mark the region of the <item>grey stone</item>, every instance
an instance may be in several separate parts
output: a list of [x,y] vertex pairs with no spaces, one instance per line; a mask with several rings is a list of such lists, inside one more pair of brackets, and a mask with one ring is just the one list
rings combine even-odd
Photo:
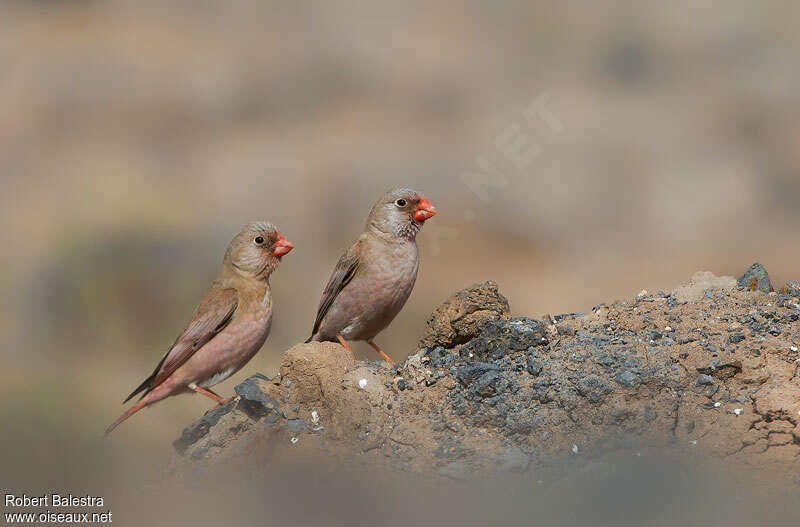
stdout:
[[632,387],[636,386],[641,383],[641,377],[638,375],[630,371],[624,371],[617,375],[614,379],[617,383],[627,387]]
[[232,401],[231,403],[207,412],[202,418],[189,427],[185,428],[180,438],[172,442],[174,447],[181,455],[185,452],[187,448],[207,435],[210,429],[217,424],[220,418],[233,410],[235,405]]
[[695,387],[704,386],[708,386],[715,384],[714,378],[709,375],[705,374],[701,374],[696,378],[694,385]]
[[235,387],[234,390],[240,397],[240,406],[251,418],[259,418],[273,412],[279,408],[279,403],[264,392],[257,382],[261,377],[252,376],[247,379]]
[[767,293],[772,292],[773,288],[768,274],[765,268],[759,263],[753,263],[747,270],[737,281],[739,286],[749,290],[754,285],[757,290]]
[[537,360],[530,356],[526,357],[526,366],[525,368],[528,373],[536,377],[538,377],[542,372],[543,368],[541,363]]
[[600,378],[592,375],[582,379],[577,384],[577,389],[581,396],[585,397],[592,403],[600,403],[607,395],[614,390]]
[[286,428],[292,432],[296,434],[301,432],[307,430],[307,428],[303,420],[304,419],[297,418],[295,419],[291,419],[287,420],[286,424]]

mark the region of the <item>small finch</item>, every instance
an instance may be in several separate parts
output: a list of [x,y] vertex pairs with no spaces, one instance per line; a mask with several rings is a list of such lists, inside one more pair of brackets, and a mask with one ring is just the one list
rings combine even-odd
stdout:
[[143,396],[105,431],[106,435],[139,410],[169,396],[192,391],[205,395],[221,405],[230,402],[209,389],[242,368],[262,347],[270,331],[272,315],[272,302],[269,278],[280,262],[282,257],[293,249],[293,245],[271,223],[257,222],[248,225],[231,241],[225,254],[222,269],[195,311],[187,327],[160,361],[151,375],[146,379],[126,398],[124,403],[143,391]]
[[365,340],[389,363],[394,364],[391,358],[382,351],[373,340],[378,333],[387,327],[402,308],[410,295],[416,280],[419,262],[416,236],[425,221],[435,215],[436,209],[421,193],[408,189],[393,189],[382,196],[371,210],[364,231],[340,258],[323,292],[311,336],[307,341],[338,341],[347,349],[352,352],[347,340]]

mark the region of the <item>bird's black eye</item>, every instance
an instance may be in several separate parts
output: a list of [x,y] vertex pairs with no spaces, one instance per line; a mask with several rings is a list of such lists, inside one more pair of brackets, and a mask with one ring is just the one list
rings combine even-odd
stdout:
[[264,243],[264,238],[261,236],[257,236],[254,241],[256,244],[260,245]]
[[406,200],[401,198],[401,199],[396,200],[395,204],[399,207],[403,207],[407,205],[407,201]]

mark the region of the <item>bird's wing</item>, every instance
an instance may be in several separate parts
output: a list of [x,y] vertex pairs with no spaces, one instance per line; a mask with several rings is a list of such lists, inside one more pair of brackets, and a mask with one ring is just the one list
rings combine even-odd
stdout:
[[163,357],[151,375],[127,397],[126,402],[140,392],[145,390],[149,391],[163,382],[183,364],[196,352],[227,326],[236,310],[238,303],[238,295],[235,289],[212,287],[206,294],[196,309],[187,327]]
[[312,333],[312,338],[318,331],[322,321],[337,296],[352,279],[358,268],[360,261],[360,241],[356,241],[350,247],[340,258],[324,290],[319,305]]

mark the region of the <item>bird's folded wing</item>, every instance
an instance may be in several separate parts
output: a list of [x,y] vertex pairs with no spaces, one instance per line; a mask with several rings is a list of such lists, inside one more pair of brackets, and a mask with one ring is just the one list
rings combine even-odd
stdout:
[[321,323],[337,296],[352,279],[358,268],[360,261],[360,241],[356,241],[340,258],[324,290],[320,301],[312,335],[315,335],[319,329]]
[[238,295],[235,289],[212,287],[206,294],[197,308],[185,330],[177,339],[168,352],[164,355],[152,374],[127,397],[126,402],[138,393],[142,391],[148,392],[163,382],[193,355],[197,351],[227,326],[236,310],[238,303]]

